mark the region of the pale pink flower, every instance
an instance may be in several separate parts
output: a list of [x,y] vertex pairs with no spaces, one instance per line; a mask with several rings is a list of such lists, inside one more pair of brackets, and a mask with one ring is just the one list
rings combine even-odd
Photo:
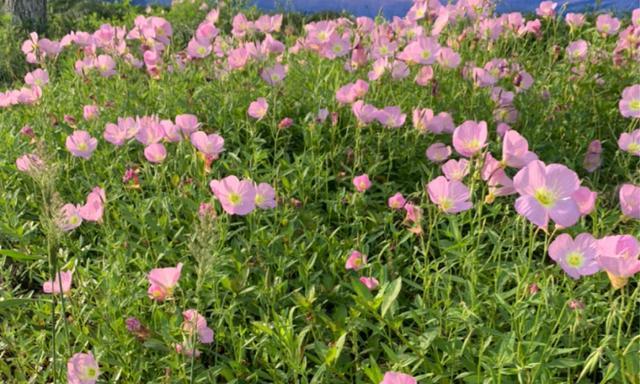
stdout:
[[486,144],[488,132],[486,122],[465,121],[465,122],[456,128],[453,133],[453,146],[460,155],[464,157],[471,157],[478,153]]
[[255,206],[256,189],[253,182],[248,180],[240,180],[235,176],[228,176],[221,180],[211,180],[210,187],[212,191],[221,204],[226,213],[233,215],[246,215],[253,211]]
[[621,25],[620,20],[608,14],[602,14],[597,17],[596,22],[596,28],[600,33],[608,35],[615,35],[618,31]]
[[184,136],[188,137],[194,132],[198,130],[201,125],[198,121],[197,116],[190,114],[180,114],[175,117],[175,125],[180,128]]
[[276,207],[276,194],[274,188],[269,184],[265,182],[255,185],[255,204],[258,208],[265,209],[271,209]]
[[103,134],[103,138],[114,145],[119,146],[123,145],[126,141],[135,137],[137,133],[139,128],[135,120],[131,116],[126,118],[118,118],[118,124],[107,123]]
[[87,353],[76,353],[67,361],[67,376],[68,384],[95,384],[100,374],[99,366],[91,352]]
[[585,40],[581,40],[575,41],[571,43],[567,46],[566,51],[568,57],[570,61],[577,61],[577,62],[585,60],[587,56],[588,48],[588,44]]
[[286,70],[284,66],[280,63],[276,63],[273,67],[267,67],[261,71],[261,78],[268,84],[273,86],[274,85],[281,83],[284,79],[286,75]]
[[565,17],[565,21],[567,24],[571,29],[575,29],[580,27],[585,24],[586,19],[585,15],[580,13],[567,13]]
[[398,210],[403,208],[406,202],[406,200],[403,195],[399,192],[397,192],[397,193],[390,197],[389,197],[388,201],[388,205],[390,208]]
[[152,269],[147,276],[150,284],[148,291],[149,297],[157,301],[163,301],[172,297],[175,288],[181,275],[182,263],[178,263],[176,267],[158,268]]
[[45,70],[39,68],[35,70],[26,74],[24,80],[27,85],[34,86],[42,87],[49,83],[49,79],[48,72]]
[[440,210],[446,213],[458,213],[469,209],[474,205],[469,201],[470,195],[470,191],[464,184],[458,181],[449,181],[444,176],[440,176],[428,183],[427,190],[431,201],[438,206]]
[[160,123],[158,116],[144,116],[136,118],[136,124],[138,128],[135,136],[137,141],[146,146],[151,144],[158,143],[165,138],[165,133],[163,127]]
[[199,342],[203,344],[209,344],[213,342],[214,331],[207,326],[206,319],[201,315],[194,309],[188,309],[182,313],[183,319],[182,330],[190,336],[192,335],[194,331],[197,333]]
[[626,216],[636,219],[640,219],[640,186],[629,184],[625,184],[620,188],[619,195],[620,205],[622,213]]
[[359,281],[364,285],[370,290],[373,290],[377,288],[379,284],[379,282],[376,278],[372,277],[360,277]]
[[597,198],[598,193],[590,190],[589,188],[582,186],[575,191],[572,196],[573,199],[576,203],[580,212],[581,216],[585,216],[591,213],[595,207],[595,203]]
[[352,112],[360,124],[365,125],[370,123],[375,120],[378,112],[378,109],[373,106],[374,105],[366,104],[361,100],[358,100],[352,104]]
[[631,154],[636,156],[640,156],[640,129],[637,129],[630,133],[622,133],[618,140],[618,144],[621,149]]
[[209,41],[193,38],[189,42],[187,46],[187,50],[186,51],[188,56],[193,59],[201,59],[206,57],[210,55],[212,51],[212,46]]
[[265,116],[268,110],[268,104],[265,98],[261,97],[255,101],[250,103],[248,110],[248,114],[253,118],[260,120]]
[[598,251],[597,242],[591,234],[583,233],[577,236],[574,241],[569,234],[561,234],[549,245],[549,255],[571,278],[575,279],[597,273],[600,269],[597,258]]
[[421,85],[419,86],[424,86],[428,85],[430,81],[434,78],[434,72],[432,67],[430,66],[422,66],[418,72],[415,79],[416,84]]
[[67,137],[66,142],[66,147],[73,156],[80,157],[85,159],[89,159],[96,148],[98,143],[96,139],[90,136],[89,132],[78,130],[71,135]]
[[378,384],[417,384],[417,380],[412,376],[407,374],[391,371],[385,373],[382,381]]
[[420,207],[413,204],[409,202],[406,202],[403,208],[404,208],[406,214],[404,219],[406,222],[417,223],[418,223],[418,225],[422,218],[422,210]]
[[598,240],[599,263],[602,268],[615,277],[626,278],[630,277],[640,271],[640,260],[637,259],[640,254],[640,245],[635,237],[628,235],[617,235],[615,236],[608,236]]
[[640,118],[640,84],[636,84],[625,88],[622,93],[622,98],[619,102],[619,109],[623,117],[634,118]]
[[502,160],[507,166],[519,169],[525,166],[530,162],[538,159],[537,155],[529,150],[528,141],[515,130],[508,130],[505,134],[503,139],[502,156]]
[[199,151],[210,159],[217,159],[220,153],[224,152],[224,139],[220,136],[216,134],[211,134],[207,135],[206,133],[201,131],[197,131],[192,133],[190,137],[190,141],[196,148]]
[[399,59],[424,65],[429,65],[434,63],[439,52],[440,48],[436,38],[420,36],[415,40],[409,43],[405,48],[398,56]]
[[336,98],[339,103],[344,104],[350,104],[354,103],[358,99],[364,97],[368,91],[369,87],[368,82],[358,79],[355,83],[351,83],[344,86],[340,88],[336,91]]
[[461,62],[461,58],[459,54],[452,49],[448,47],[442,47],[438,53],[437,58],[438,63],[445,68],[454,69],[458,67]]
[[83,108],[83,118],[87,121],[93,120],[99,116],[99,109],[97,105],[85,105]]
[[487,152],[484,159],[484,163],[481,172],[481,176],[484,181],[486,181],[489,188],[490,195],[487,199],[490,203],[495,196],[504,196],[516,193],[513,185],[513,181],[508,177],[500,163],[488,152]]
[[166,158],[167,154],[166,150],[163,144],[159,143],[155,143],[147,146],[144,150],[144,155],[147,160],[152,163],[161,163]]
[[461,181],[465,176],[469,174],[470,170],[469,161],[465,159],[455,160],[456,159],[451,159],[444,163],[441,167],[443,173],[446,178],[450,181]]
[[346,262],[345,268],[348,270],[352,270],[356,271],[362,269],[366,265],[367,261],[367,256],[359,252],[359,251],[353,250],[349,256]]
[[437,163],[443,162],[448,159],[452,155],[452,151],[451,147],[439,142],[438,142],[429,146],[426,151],[426,157],[431,161]]
[[72,280],[73,271],[59,271],[56,275],[54,280],[48,280],[43,283],[43,291],[46,293],[60,294],[61,293],[66,294],[70,291]]
[[45,165],[41,158],[37,154],[29,153],[31,154],[26,154],[20,157],[16,161],[16,165],[18,170],[25,173],[35,173],[43,170]]
[[550,1],[542,1],[536,9],[536,14],[541,17],[547,18],[555,16],[556,13],[555,10],[557,6],[557,3]]
[[353,178],[353,183],[355,187],[358,192],[364,192],[370,188],[371,186],[371,182],[367,174],[363,174]]
[[396,128],[401,127],[404,123],[406,119],[406,114],[403,114],[400,107],[394,106],[389,106],[382,109],[378,109],[375,113],[375,117],[378,122],[386,127],[391,128]]
[[102,77],[108,77],[112,76],[116,74],[115,68],[116,64],[112,57],[108,55],[100,55],[95,59],[94,66],[99,72]]
[[78,227],[82,224],[82,218],[79,211],[79,207],[75,205],[71,204],[65,204],[61,209],[58,216],[57,223],[59,227],[62,231],[67,232],[72,230]]
[[102,220],[104,209],[104,204],[106,201],[106,195],[104,190],[99,187],[95,187],[92,191],[87,197],[86,204],[78,208],[79,213],[83,220],[90,221],[98,222]]
[[550,218],[558,224],[566,228],[574,225],[580,217],[580,211],[572,196],[580,186],[580,181],[577,175],[564,165],[556,164],[545,165],[542,161],[536,160],[531,162],[517,173],[514,179],[514,187],[520,195],[515,204],[517,212],[539,227],[546,229]]

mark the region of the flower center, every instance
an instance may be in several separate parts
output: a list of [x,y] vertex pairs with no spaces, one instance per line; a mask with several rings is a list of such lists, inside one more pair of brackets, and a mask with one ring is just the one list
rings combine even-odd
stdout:
[[78,224],[79,220],[78,216],[71,216],[69,219],[69,223],[73,225]]
[[80,151],[84,151],[88,150],[88,146],[87,144],[83,142],[78,144],[78,148]]
[[259,205],[263,203],[265,201],[265,197],[264,196],[260,194],[256,194],[255,199],[255,204]]
[[453,202],[451,199],[444,197],[440,200],[440,204],[439,204],[442,210],[446,211],[452,208],[453,206]]
[[631,101],[629,104],[629,108],[634,111],[640,111],[640,99],[633,99],[635,100],[631,100]]
[[543,187],[535,191],[534,198],[543,206],[547,208],[551,207],[555,205],[556,199],[553,193],[549,190]]
[[199,47],[197,50],[198,54],[201,55],[205,55],[206,53],[206,48],[204,47]]
[[640,152],[640,143],[639,143],[634,142],[629,144],[628,149],[629,152]]
[[427,49],[428,50],[423,50],[421,54],[422,59],[429,59],[431,56],[431,51]]
[[577,251],[573,251],[566,256],[566,260],[567,264],[573,268],[578,268],[582,266],[584,259],[583,255],[579,252]]
[[333,46],[333,52],[337,54],[341,52],[342,50],[342,49],[341,45],[337,44]]
[[481,145],[479,141],[476,139],[472,139],[466,143],[466,147],[468,150],[475,151],[479,149],[480,149]]
[[235,193],[230,193],[228,197],[229,201],[231,204],[231,205],[235,206],[239,205],[242,201],[242,197],[239,194]]

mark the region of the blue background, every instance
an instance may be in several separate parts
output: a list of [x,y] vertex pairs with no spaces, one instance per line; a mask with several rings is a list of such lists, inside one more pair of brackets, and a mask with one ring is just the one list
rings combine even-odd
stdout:
[[[357,16],[364,16],[375,17],[380,10],[384,16],[388,18],[395,16],[404,16],[412,4],[412,0],[253,0],[254,4],[267,11],[291,10],[302,12],[335,11],[346,11]],[[558,11],[565,3],[567,12],[603,11],[622,12],[628,12],[640,6],[640,0],[604,0],[600,1],[588,0],[558,0]],[[497,12],[501,13],[518,11],[523,13],[534,12],[540,1],[536,0],[498,0]],[[136,5],[157,4],[169,5],[172,0],[133,0],[132,3]]]

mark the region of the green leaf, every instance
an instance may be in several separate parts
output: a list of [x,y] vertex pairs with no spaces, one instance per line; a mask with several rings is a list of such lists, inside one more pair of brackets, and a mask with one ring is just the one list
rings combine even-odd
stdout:
[[330,349],[325,358],[325,362],[328,366],[332,364],[336,361],[340,354],[344,346],[345,341],[347,333],[345,331],[339,338],[331,349]]
[[12,250],[0,249],[0,255],[6,256],[19,261],[32,261],[40,259],[38,256],[30,255],[29,255]]
[[16,298],[14,299],[10,299],[0,300],[0,309],[3,309],[16,306],[26,305],[33,302],[35,302],[38,300],[34,299],[20,298]]
[[399,277],[390,284],[385,291],[381,308],[381,314],[383,318],[390,307],[396,299],[399,294],[401,290],[402,284],[402,279],[403,278]]

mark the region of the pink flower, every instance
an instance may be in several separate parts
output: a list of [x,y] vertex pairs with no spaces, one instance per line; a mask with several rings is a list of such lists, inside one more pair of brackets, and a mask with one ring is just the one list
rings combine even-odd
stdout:
[[370,188],[371,186],[371,182],[367,174],[363,174],[353,178],[353,184],[358,192],[364,192]]
[[557,7],[557,3],[550,1],[542,1],[536,10],[537,15],[542,17],[547,18],[555,16],[555,8]]
[[103,138],[114,145],[119,146],[124,144],[126,140],[131,139],[136,136],[139,128],[135,120],[131,116],[126,118],[118,118],[118,124],[109,123],[105,125],[105,129],[103,134]]
[[622,133],[618,140],[618,144],[621,149],[631,154],[636,156],[640,156],[640,129],[637,129],[630,133]]
[[147,276],[150,284],[148,291],[149,297],[157,301],[163,301],[173,296],[173,292],[177,284],[180,277],[183,264],[179,262],[176,267],[158,268],[152,269]]
[[248,110],[248,114],[253,118],[260,120],[265,116],[268,110],[268,104],[265,98],[261,97],[255,101],[250,103]]
[[640,219],[640,186],[636,186],[631,184],[624,184],[620,189],[619,193],[619,197],[621,209],[624,215],[635,219]]
[[165,135],[163,127],[160,122],[157,116],[145,116],[136,118],[136,124],[138,128],[136,135],[136,140],[142,144],[146,146],[151,144],[158,143],[164,139]]
[[98,117],[99,113],[99,111],[98,106],[94,105],[85,105],[83,108],[83,118],[87,121],[93,120],[94,119]]
[[640,118],[640,84],[636,84],[625,88],[622,93],[622,98],[619,102],[619,109],[623,117],[636,118]]
[[391,196],[388,200],[388,205],[390,208],[398,210],[403,208],[406,202],[406,200],[403,195],[399,192]]
[[352,103],[352,112],[360,124],[365,125],[370,123],[375,120],[378,112],[378,109],[373,106],[369,104],[365,104],[363,101],[359,100]]
[[437,56],[437,60],[440,65],[446,68],[454,69],[458,67],[461,62],[461,58],[459,54],[452,49],[448,47],[443,47],[439,52]]
[[582,40],[575,41],[569,44],[566,49],[566,53],[570,61],[578,62],[586,59],[588,50],[588,45],[586,41],[581,39]]
[[421,221],[422,215],[422,210],[420,207],[413,204],[409,202],[406,202],[403,208],[404,208],[406,215],[404,220],[407,222],[415,223],[419,223]]
[[499,137],[502,138],[505,136],[506,132],[512,129],[508,124],[504,123],[498,123],[496,127],[496,132]]
[[206,319],[201,315],[194,309],[188,309],[182,313],[183,319],[182,330],[190,336],[195,330],[197,333],[199,342],[203,344],[209,344],[213,342],[214,332],[207,325]]
[[187,137],[193,133],[198,130],[201,124],[198,121],[197,116],[190,114],[182,114],[175,117],[175,125],[182,131],[183,135]]
[[187,48],[187,54],[190,58],[197,59],[201,59],[206,57],[212,53],[212,47],[211,42],[194,38],[189,41]]
[[482,121],[478,123],[474,121],[465,121],[464,123],[456,128],[453,133],[453,145],[456,151],[463,157],[471,157],[479,152],[486,144],[487,136],[488,134],[486,122]]
[[89,133],[85,131],[81,130],[77,130],[71,135],[67,137],[66,142],[66,148],[70,151],[73,156],[80,157],[85,159],[89,159],[97,146],[97,139],[91,137]]
[[44,169],[44,163],[37,154],[29,153],[31,154],[26,154],[20,157],[16,161],[16,165],[18,170],[22,172],[29,173],[35,173],[39,171]]
[[565,17],[565,21],[570,28],[573,29],[581,27],[584,23],[585,23],[586,19],[585,15],[580,13],[567,13]]
[[417,384],[417,380],[412,376],[407,374],[391,371],[385,373],[382,381],[378,384]]
[[228,176],[221,180],[212,180],[210,183],[211,190],[222,205],[223,209],[229,214],[234,215],[239,215],[243,216],[248,214],[254,210],[255,204],[256,189],[253,182],[246,180],[241,181],[234,175]]
[[415,79],[416,84],[421,85],[419,86],[424,86],[428,85],[430,81],[434,78],[434,74],[433,69],[431,66],[422,66],[418,72]]
[[525,166],[530,162],[538,159],[537,155],[529,150],[527,140],[516,131],[514,130],[508,130],[505,134],[503,139],[502,156],[503,162],[508,166],[519,169]]
[[348,270],[352,270],[356,271],[362,269],[366,265],[367,261],[367,256],[362,254],[358,251],[354,250],[351,253],[346,262],[345,268]]
[[164,139],[170,142],[180,142],[182,139],[181,129],[170,120],[164,119],[159,122],[160,127],[161,126],[164,133]]
[[602,146],[600,140],[593,140],[589,145],[583,161],[583,166],[590,174],[596,170],[601,166],[602,162],[601,156],[602,150]]
[[549,246],[549,255],[571,278],[575,279],[597,273],[600,269],[597,259],[597,241],[589,233],[582,233],[577,236],[574,241],[569,234],[562,234],[555,239]]
[[190,141],[196,148],[200,152],[211,159],[217,159],[219,154],[224,151],[224,139],[220,136],[216,134],[211,134],[207,135],[206,133],[201,131],[197,131],[192,133],[190,137]]
[[279,122],[278,127],[280,129],[285,129],[291,127],[293,124],[293,119],[289,117],[285,117]]
[[106,195],[104,190],[99,187],[95,187],[92,191],[87,197],[87,201],[86,204],[78,208],[79,213],[83,220],[90,221],[98,222],[102,220],[103,213],[104,209],[104,204],[106,200]]
[[386,127],[391,128],[396,128],[401,127],[404,123],[406,118],[406,114],[402,114],[400,107],[392,106],[382,108],[375,112],[375,117],[378,122]]
[[167,154],[166,150],[163,144],[159,143],[155,143],[147,146],[144,150],[144,155],[146,159],[150,162],[155,163],[161,163],[166,158]]
[[576,203],[580,212],[580,215],[583,216],[589,215],[595,207],[595,203],[598,193],[592,191],[586,187],[580,187],[573,193],[572,198]]
[[67,376],[68,384],[95,384],[100,374],[99,367],[92,353],[76,353],[67,361]]
[[67,232],[72,230],[78,227],[82,224],[82,218],[79,211],[79,207],[72,204],[66,204],[60,209],[59,216],[57,222],[59,227],[62,231]]
[[640,254],[640,245],[634,236],[628,235],[618,235],[616,236],[608,236],[598,240],[599,263],[601,267],[614,277],[623,278],[627,278],[632,276],[636,273],[640,271],[640,260],[637,259]]
[[621,25],[620,20],[608,14],[602,14],[597,17],[596,22],[596,28],[600,33],[608,35],[615,35],[618,31]]
[[542,161],[537,160],[531,162],[517,173],[514,179],[514,187],[520,195],[515,204],[517,212],[539,227],[546,229],[549,219],[564,227],[570,227],[576,223],[580,216],[579,208],[572,196],[580,186],[580,181],[575,173],[564,165],[558,164],[545,165]]
[[354,103],[358,99],[364,97],[368,91],[369,86],[367,82],[359,79],[355,83],[351,83],[344,86],[339,89],[336,93],[336,98],[339,103],[344,104],[350,104]]
[[[43,292],[47,293],[61,294],[60,293],[66,294],[70,291],[72,280],[73,271],[59,271],[54,280],[48,280],[43,283]],[[62,292],[60,289],[62,286]]]
[[445,177],[450,181],[461,181],[470,171],[469,167],[469,163],[466,159],[462,159],[458,160],[451,159],[441,166],[442,171]]
[[449,181],[444,176],[440,176],[428,183],[427,190],[431,201],[438,206],[440,210],[446,213],[457,213],[468,210],[472,207],[472,204],[469,200],[470,196],[470,191],[464,184],[458,181]]
[[286,70],[284,66],[280,63],[276,63],[273,67],[267,67],[261,71],[261,78],[268,84],[272,86],[281,83],[284,79],[286,75]]
[[424,65],[429,65],[434,63],[439,52],[440,48],[436,38],[421,36],[408,44],[405,48],[398,56],[399,59]]
[[39,68],[35,70],[26,74],[24,80],[27,85],[34,86],[42,87],[49,83],[49,77],[47,71]]
[[490,203],[495,196],[504,196],[512,194],[516,192],[513,186],[513,182],[507,175],[499,162],[488,152],[487,152],[485,156],[483,167],[481,171],[481,178],[488,183],[490,196],[486,199]]
[[267,183],[261,183],[255,186],[255,196],[254,200],[257,207],[263,209],[271,209],[276,207],[275,191],[271,185]]
[[95,60],[94,64],[95,68],[97,68],[99,72],[102,77],[108,77],[112,76],[116,74],[115,67],[115,62],[111,56],[107,55],[99,55]]
[[426,157],[431,161],[437,163],[443,162],[448,159],[452,152],[451,147],[439,142],[438,142],[429,146],[426,151]]
[[373,290],[377,288],[379,284],[379,282],[376,278],[372,277],[360,277],[359,281],[364,285],[370,290]]

